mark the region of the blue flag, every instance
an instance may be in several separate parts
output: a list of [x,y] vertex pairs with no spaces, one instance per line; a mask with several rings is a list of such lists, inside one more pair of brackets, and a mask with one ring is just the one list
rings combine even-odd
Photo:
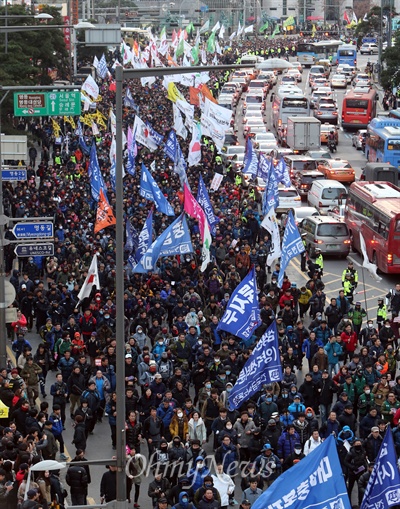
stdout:
[[134,176],[136,172],[135,161],[137,153],[137,146],[136,144],[135,131],[132,136],[132,140],[130,144],[130,146],[128,146],[128,154],[126,168],[127,173],[128,173],[132,176]]
[[226,309],[218,325],[217,330],[224,330],[245,340],[250,338],[254,329],[258,327],[261,323],[254,266],[248,274],[236,288],[229,299]]
[[95,142],[93,143],[90,150],[90,157],[88,170],[88,174],[91,186],[91,193],[94,200],[98,202],[100,194],[100,189],[102,189],[105,197],[107,194],[107,189],[105,185],[98,161]]
[[289,211],[288,217],[283,238],[282,245],[282,253],[280,267],[280,271],[278,277],[278,285],[281,289],[285,271],[291,259],[300,254],[305,250],[299,231],[294,220],[293,213]]
[[317,448],[287,471],[283,473],[274,481],[273,485],[266,489],[252,505],[252,509],[352,509],[350,503],[335,443],[335,438],[331,435]]
[[168,135],[164,148],[164,152],[166,156],[167,156],[175,163],[177,155],[177,149],[178,143],[175,131],[171,130]]
[[83,135],[83,131],[82,126],[80,120],[78,120],[77,125],[76,134],[78,135],[79,143],[79,144],[82,149],[83,153],[87,156],[88,156],[90,152],[90,148],[88,147],[86,143]]
[[174,211],[172,207],[166,199],[157,184],[148,170],[142,162],[142,169],[139,194],[143,197],[151,201],[155,202],[157,209],[161,212],[169,216],[173,216],[175,215]]
[[211,233],[215,236],[216,231],[215,227],[220,221],[219,217],[215,216],[213,210],[211,202],[203,179],[201,174],[199,174],[199,183],[197,197],[197,201],[203,209],[207,218],[207,220],[210,226]]
[[256,153],[254,150],[252,142],[250,138],[248,138],[246,144],[246,151],[244,159],[244,163],[243,173],[248,174],[252,176],[252,178],[257,175],[258,165],[258,158]]
[[126,240],[124,250],[130,253],[132,252],[134,248],[133,237],[132,231],[133,227],[129,219],[127,219],[126,222]]
[[124,106],[127,107],[131,108],[135,110],[138,108],[132,96],[132,94],[128,86],[126,89],[124,100]]
[[138,238],[138,243],[134,258],[135,264],[139,262],[142,256],[145,254],[152,242],[152,222],[153,212],[154,211],[150,210],[149,214]]
[[393,440],[393,436],[390,426],[388,426],[378,454],[375,460],[375,464],[367,485],[360,509],[368,509],[373,508],[386,509],[390,507],[400,505],[400,476],[397,464],[397,456]]
[[269,171],[266,179],[266,183],[262,199],[263,214],[266,215],[272,206],[275,210],[279,204],[279,197],[278,184],[275,173],[275,168],[270,159]]
[[158,259],[161,256],[170,256],[176,254],[185,254],[188,252],[193,252],[190,234],[186,221],[184,213],[182,213],[152,244],[144,254],[137,265],[132,271],[136,273],[144,273],[154,269]]
[[261,388],[263,384],[282,381],[282,372],[276,322],[274,321],[263,335],[244,366],[229,396],[229,406],[231,410],[238,408]]
[[259,158],[257,170],[257,176],[261,178],[266,181],[268,181],[272,163],[272,159],[264,154],[261,154]]
[[284,159],[281,155],[280,158],[275,168],[276,176],[277,180],[279,183],[283,183],[286,187],[290,187],[291,185],[291,181],[288,168]]

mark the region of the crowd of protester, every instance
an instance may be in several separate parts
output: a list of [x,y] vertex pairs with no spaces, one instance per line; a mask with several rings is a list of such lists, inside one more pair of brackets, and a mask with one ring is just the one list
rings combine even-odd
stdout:
[[[17,320],[7,326],[8,338],[16,359],[15,365],[0,367],[0,399],[3,409],[0,448],[0,509],[50,507],[54,501],[63,506],[69,485],[72,505],[86,504],[91,469],[73,463],[85,460],[85,452],[98,423],[108,420],[112,449],[116,447],[116,375],[126,378],[127,496],[134,506],[215,509],[239,503],[246,509],[283,473],[314,450],[327,437],[334,434],[350,494],[356,482],[360,499],[386,427],[392,425],[396,446],[400,454],[400,377],[396,377],[400,284],[379,301],[377,318],[365,322],[366,312],[356,298],[358,275],[351,263],[343,272],[343,290],[336,296],[324,294],[322,255],[313,260],[305,256],[301,265],[309,280],[290,281],[286,275],[281,288],[276,282],[280,264],[270,267],[266,263],[271,244],[269,234],[261,227],[260,198],[253,189],[241,186],[228,163],[224,166],[211,139],[203,139],[201,164],[187,169],[188,180],[195,196],[200,173],[208,187],[216,171],[225,173],[221,187],[209,195],[219,220],[211,247],[212,263],[201,273],[201,247],[197,223],[188,217],[194,252],[181,257],[161,258],[157,271],[135,275],[126,262],[124,285],[125,338],[115,338],[115,228],[93,234],[96,209],[87,172],[88,160],[70,124],[58,119],[64,138],[55,138],[49,121],[36,119],[18,127],[28,129],[38,138],[38,150],[31,150],[27,182],[3,183],[5,213],[13,217],[55,217],[55,257],[15,259],[12,249],[5,249],[6,268],[16,292]],[[283,381],[267,385],[237,410],[230,410],[229,395],[258,338],[276,320],[283,371]],[[155,163],[153,175],[178,216],[183,207],[179,179],[161,147],[152,153],[140,145],[136,161],[137,174],[124,176],[124,216],[140,232],[152,204],[139,195],[140,166]],[[262,323],[247,342],[216,328],[230,297],[253,265],[255,266]],[[132,80],[128,82],[138,115],[165,136],[173,124],[172,105],[159,78],[150,88]],[[66,460],[63,432],[71,424],[74,428],[73,445],[77,454],[70,461],[64,485],[57,470],[35,473],[27,490],[29,468],[41,460]],[[110,179],[110,133],[107,127],[97,137],[85,128],[86,144],[95,143],[111,206],[116,202]],[[92,258],[97,253],[100,287],[81,303],[77,298]],[[101,480],[100,496],[106,503],[116,498],[116,469],[110,466]],[[101,81],[99,110],[105,112],[116,102],[110,79]],[[153,226],[156,237],[170,224],[171,219],[154,210]],[[210,73],[209,87],[215,93],[230,73]],[[285,48],[292,40],[259,40],[257,48]],[[125,349],[125,373],[115,371],[116,349]],[[234,43],[221,58],[221,62],[233,63],[240,51]],[[139,491],[147,466],[154,477],[145,495]],[[124,128],[133,124],[135,112],[124,108]],[[187,155],[189,139],[179,139],[183,153]],[[41,336],[38,348],[32,348],[29,337]],[[55,383],[45,381],[49,371],[55,371]],[[301,384],[297,377],[303,369],[306,373]]]

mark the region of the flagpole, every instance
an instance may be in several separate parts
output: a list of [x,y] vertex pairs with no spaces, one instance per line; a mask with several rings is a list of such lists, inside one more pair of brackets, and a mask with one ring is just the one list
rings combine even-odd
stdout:
[[117,376],[116,383],[117,400],[116,407],[116,446],[117,456],[116,491],[117,495],[116,502],[116,509],[126,509],[127,505],[126,500],[125,446],[126,442],[125,429],[125,380],[123,376],[124,370],[125,337],[124,332],[124,275],[123,246],[124,234],[123,211],[123,191],[122,156],[123,152],[122,139],[122,100],[123,66],[117,66],[115,70],[116,82],[116,166],[115,170],[116,182],[116,202],[115,206],[116,218],[116,331],[117,344],[116,369]]

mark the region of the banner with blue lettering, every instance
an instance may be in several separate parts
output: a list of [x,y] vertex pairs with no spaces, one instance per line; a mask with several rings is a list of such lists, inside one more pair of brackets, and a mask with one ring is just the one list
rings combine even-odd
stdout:
[[93,143],[90,150],[90,157],[88,170],[88,174],[90,181],[91,189],[91,193],[94,200],[98,202],[100,194],[100,189],[102,189],[105,197],[107,194],[107,189],[105,185],[98,161],[96,147],[95,143]]
[[193,252],[193,249],[189,230],[183,212],[152,244],[145,253],[144,253],[136,267],[134,267],[133,272],[138,273],[145,273],[148,271],[153,270],[159,257],[162,256],[169,256],[175,254],[184,254],[188,252]]
[[83,135],[83,131],[82,126],[80,120],[78,120],[77,124],[77,128],[75,132],[76,135],[77,133],[79,140],[79,144],[82,149],[83,153],[87,156],[89,155],[90,151],[90,149],[86,143]]
[[337,451],[334,437],[331,435],[319,446],[299,462],[278,477],[272,485],[264,491],[252,505],[252,509],[352,509],[350,503]]
[[286,188],[291,186],[291,181],[288,168],[284,159],[281,155],[280,158],[275,168],[277,181],[284,184]]
[[149,133],[149,137],[151,137],[156,144],[159,145],[163,142],[164,136],[156,131],[154,129],[148,121],[145,122],[147,123],[145,123],[148,129]]
[[244,159],[244,166],[243,173],[248,174],[254,177],[257,175],[258,163],[258,158],[253,146],[252,142],[250,138],[248,138],[246,144],[246,151]]
[[261,154],[259,158],[257,170],[257,176],[261,178],[267,182],[269,178],[270,171],[272,163],[272,159],[264,154]]
[[134,259],[136,263],[140,261],[141,258],[148,249],[152,242],[153,231],[152,230],[152,222],[153,212],[154,211],[150,210],[145,223],[139,235],[138,244],[137,248],[135,252],[135,256]]
[[283,238],[282,245],[282,254],[281,258],[280,271],[278,277],[278,285],[281,289],[285,270],[289,263],[291,259],[297,256],[302,253],[306,249],[303,243],[298,229],[294,220],[293,213],[289,211],[288,217]]
[[226,309],[218,325],[217,330],[223,330],[243,339],[249,339],[254,331],[261,323],[256,281],[254,265],[248,274],[236,288],[229,299]]
[[163,213],[169,216],[173,216],[175,215],[174,211],[172,207],[164,196],[159,187],[148,170],[142,162],[142,168],[140,184],[140,188],[139,192],[141,196],[151,201],[154,201],[158,210]]
[[204,211],[208,221],[212,235],[216,236],[215,235],[216,231],[215,227],[220,221],[219,217],[214,215],[213,209],[204,181],[201,174],[199,176],[199,183],[197,197],[197,201],[200,205]]
[[176,158],[177,146],[178,144],[175,131],[171,130],[168,135],[166,142],[164,146],[164,152],[166,156],[168,156],[175,164]]
[[269,173],[266,180],[266,184],[263,195],[262,200],[262,211],[265,216],[272,207],[275,211],[279,204],[279,195],[278,184],[275,173],[275,168],[271,161],[269,168]]
[[392,432],[390,426],[388,426],[385,436],[376,459],[375,464],[367,485],[360,509],[386,509],[390,507],[400,505],[400,476],[397,464],[397,456],[394,444]]
[[251,355],[242,369],[238,378],[229,396],[229,406],[231,410],[238,408],[261,388],[263,384],[268,384],[272,382],[279,382],[282,378],[282,371],[280,359],[280,355],[276,322],[274,321],[263,335],[257,344]]

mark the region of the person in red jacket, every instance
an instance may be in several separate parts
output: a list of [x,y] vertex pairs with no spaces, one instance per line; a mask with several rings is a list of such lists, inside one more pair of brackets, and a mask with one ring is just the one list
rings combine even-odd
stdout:
[[349,356],[350,360],[352,359],[357,346],[357,336],[356,332],[352,331],[352,327],[349,323],[345,328],[341,335],[341,339],[346,349],[346,351]]

